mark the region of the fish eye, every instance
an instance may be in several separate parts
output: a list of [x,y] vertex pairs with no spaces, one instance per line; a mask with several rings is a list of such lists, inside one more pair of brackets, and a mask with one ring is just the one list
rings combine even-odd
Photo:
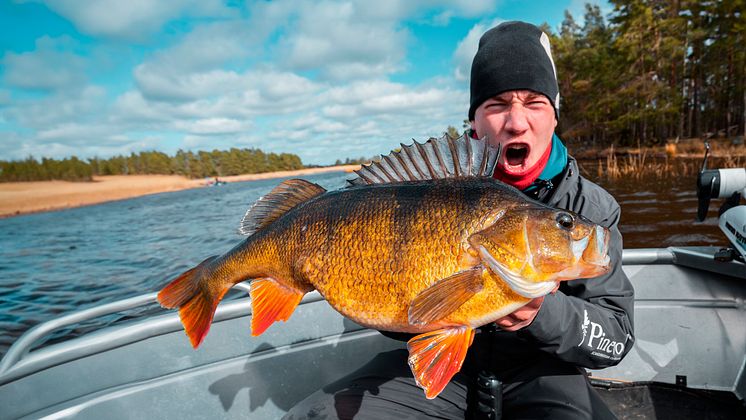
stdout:
[[565,213],[559,213],[556,218],[556,221],[558,225],[564,229],[569,230],[571,230],[574,226],[574,219],[571,214]]

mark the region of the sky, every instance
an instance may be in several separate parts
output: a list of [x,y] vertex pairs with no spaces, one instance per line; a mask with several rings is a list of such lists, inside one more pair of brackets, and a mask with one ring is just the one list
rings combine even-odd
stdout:
[[[299,154],[304,164],[327,165],[343,159],[382,155],[400,144],[442,135],[450,124],[460,130],[468,112],[470,67],[481,33],[505,20],[522,20],[539,25],[546,22],[557,32],[567,9],[580,21],[586,0],[351,0],[347,1],[119,0],[0,0],[0,160],[51,157],[103,158],[155,149],[172,155],[178,150],[226,150],[233,147]],[[591,0],[608,13],[608,2]]]

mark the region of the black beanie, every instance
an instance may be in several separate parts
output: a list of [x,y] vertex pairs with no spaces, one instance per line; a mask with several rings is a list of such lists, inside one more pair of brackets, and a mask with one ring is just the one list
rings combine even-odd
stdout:
[[548,36],[535,26],[524,22],[512,21],[502,23],[486,32],[480,39],[478,50],[472,63],[471,72],[469,120],[473,121],[476,109],[486,100],[506,91],[515,90],[531,90],[546,96],[555,109],[555,115],[559,117],[559,92],[556,72],[551,54]]

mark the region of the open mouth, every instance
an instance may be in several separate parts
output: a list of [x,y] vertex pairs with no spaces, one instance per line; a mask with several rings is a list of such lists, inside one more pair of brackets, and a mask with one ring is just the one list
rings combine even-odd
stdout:
[[506,145],[505,152],[506,163],[511,166],[519,166],[523,164],[528,156],[529,152],[529,146],[524,143],[515,143]]

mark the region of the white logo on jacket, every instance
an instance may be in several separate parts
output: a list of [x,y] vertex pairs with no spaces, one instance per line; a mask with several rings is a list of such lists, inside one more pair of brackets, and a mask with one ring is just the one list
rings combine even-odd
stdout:
[[628,334],[625,338],[624,342],[616,341],[606,337],[606,333],[601,325],[589,320],[587,310],[584,310],[584,317],[581,325],[582,337],[578,347],[584,344],[593,350],[590,354],[608,359],[619,360],[624,352],[626,342],[630,337]]

